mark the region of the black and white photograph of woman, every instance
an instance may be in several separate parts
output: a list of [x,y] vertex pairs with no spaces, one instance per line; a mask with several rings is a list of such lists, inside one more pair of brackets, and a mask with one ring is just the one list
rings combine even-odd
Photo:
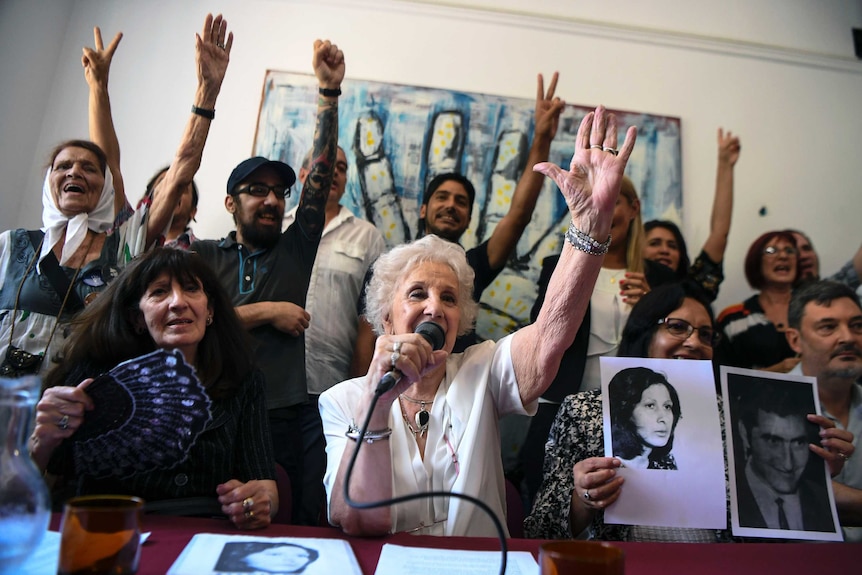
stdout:
[[235,542],[225,543],[214,571],[220,574],[226,573],[261,574],[274,574],[283,575],[304,573],[307,567],[317,560],[319,553],[316,549],[292,543],[280,542],[255,542]]
[[667,527],[725,528],[727,524],[725,474],[720,422],[712,365],[709,360],[688,360],[617,357],[602,357],[601,364],[605,455],[621,462],[617,472],[625,480],[625,486],[615,504],[605,509],[605,523]]
[[197,533],[168,571],[168,575],[328,575],[335,573],[342,575],[361,575],[361,570],[351,547],[347,540],[323,538],[295,537],[272,537],[232,535],[209,533]]
[[621,460],[623,466],[631,468],[677,470],[677,465],[672,453],[674,432],[681,415],[680,401],[677,392],[664,375],[643,367],[631,367],[618,372],[607,385],[610,402],[613,455]]

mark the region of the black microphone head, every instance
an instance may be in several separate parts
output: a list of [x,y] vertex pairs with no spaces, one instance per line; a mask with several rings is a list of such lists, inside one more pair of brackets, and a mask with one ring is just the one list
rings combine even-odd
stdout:
[[443,329],[439,324],[430,321],[426,321],[419,324],[415,329],[415,333],[419,334],[431,344],[434,350],[441,350],[445,342],[445,333]]

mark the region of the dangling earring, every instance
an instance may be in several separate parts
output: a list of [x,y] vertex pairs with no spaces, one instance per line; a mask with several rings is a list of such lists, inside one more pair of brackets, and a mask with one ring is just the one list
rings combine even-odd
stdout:
[[213,317],[212,315],[208,315],[206,319],[206,325],[208,326],[212,325],[213,321]]

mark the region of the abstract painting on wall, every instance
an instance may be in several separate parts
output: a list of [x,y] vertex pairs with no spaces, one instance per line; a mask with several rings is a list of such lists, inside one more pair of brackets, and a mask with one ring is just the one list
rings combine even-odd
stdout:
[[[420,206],[425,185],[437,174],[456,171],[470,179],[477,191],[470,227],[460,241],[468,249],[488,239],[498,221],[507,213],[511,195],[525,166],[533,134],[534,100],[376,82],[351,80],[345,83],[339,102],[339,142],[349,159],[348,184],[341,204],[379,228],[389,247],[417,238]],[[528,323],[543,258],[560,252],[568,220],[567,208],[556,186],[546,180],[531,221],[505,269],[484,292],[476,330],[483,339],[496,339]],[[682,210],[680,118],[616,111],[621,134],[630,124],[638,127],[638,140],[626,170],[640,194],[644,222],[655,217],[680,222]],[[266,74],[253,154],[283,161],[298,169],[312,142],[318,98],[316,80],[313,75],[271,71]],[[568,105],[562,114],[549,161],[568,168],[579,123],[591,107]],[[288,198],[287,210],[298,202],[298,193]]]

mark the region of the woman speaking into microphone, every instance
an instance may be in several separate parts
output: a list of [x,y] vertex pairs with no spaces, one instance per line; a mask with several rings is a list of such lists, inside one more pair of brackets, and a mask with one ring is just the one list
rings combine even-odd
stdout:
[[[623,172],[635,142],[636,128],[629,128],[622,148],[617,150],[616,118],[600,107],[586,116],[579,127],[574,155],[569,172],[546,162],[533,168],[554,179],[566,199],[572,222],[537,322],[495,342],[485,341],[457,354],[451,354],[457,336],[471,329],[479,307],[472,298],[473,274],[459,245],[431,236],[394,248],[376,261],[366,295],[366,316],[379,335],[368,375],[340,383],[321,395],[320,408],[327,444],[326,485],[329,521],[351,535],[377,535],[392,532],[462,536],[497,536],[492,519],[475,506],[458,498],[436,497],[412,500],[385,507],[358,509],[347,504],[344,497],[344,477],[357,440],[363,442],[348,484],[350,499],[363,503],[427,491],[457,492],[483,500],[500,519],[505,519],[505,486],[500,449],[499,418],[509,413],[534,414],[537,400],[556,375],[563,352],[571,345],[582,319],[604,255],[610,242],[609,232]],[[436,350],[418,327],[427,321],[438,325],[445,335],[442,349]],[[380,381],[392,371],[398,380],[391,389],[375,393]],[[362,437],[360,428],[373,405],[367,432]]]

